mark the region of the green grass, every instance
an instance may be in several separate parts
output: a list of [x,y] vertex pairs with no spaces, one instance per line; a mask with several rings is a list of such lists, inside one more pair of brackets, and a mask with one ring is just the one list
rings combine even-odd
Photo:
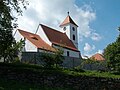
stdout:
[[120,78],[120,74],[118,75],[116,75],[112,73],[108,72],[104,72],[94,71],[87,70],[83,71],[85,70],[82,70],[78,71],[80,70],[77,71],[73,69],[74,70],[69,69],[57,68],[47,68],[42,66],[36,65],[25,64],[19,63],[20,64],[5,63],[0,63],[0,65],[1,67],[6,66],[12,69],[15,69],[15,71],[20,72],[20,71],[25,72],[29,71],[30,72],[39,72],[37,73],[42,72],[43,72],[47,74],[47,75],[50,74],[63,74],[68,75],[79,76],[83,75],[81,76],[97,77],[112,78]]
[[60,88],[58,87],[59,88],[55,87],[57,88],[53,87],[55,88],[48,87],[43,86],[45,87],[41,86],[40,86],[32,84],[31,86],[31,84],[16,82],[18,81],[10,81],[6,80],[8,81],[1,79],[0,80],[0,90],[73,90],[69,88]]
[[63,72],[69,75],[78,76],[86,76],[93,77],[97,77],[110,78],[118,78],[116,79],[120,78],[120,75],[116,75],[109,72],[105,72],[93,71],[87,70],[84,72],[78,72],[67,70],[63,70]]

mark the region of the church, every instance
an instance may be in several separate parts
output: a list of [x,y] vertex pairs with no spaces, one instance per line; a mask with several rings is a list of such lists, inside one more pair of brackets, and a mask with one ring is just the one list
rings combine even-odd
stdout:
[[63,56],[71,57],[76,58],[81,58],[81,55],[79,50],[78,49],[78,29],[77,31],[78,26],[72,19],[68,11],[68,14],[64,21],[60,24],[60,28],[62,29],[58,30],[57,30],[45,25],[41,24],[39,24],[39,27],[35,33],[28,32],[24,30],[18,29],[15,35],[16,38],[17,36],[17,41],[19,41],[21,39],[25,40],[25,45],[22,52],[42,52],[46,51],[51,52],[55,52],[56,48],[58,48],[62,47],[64,54],[63,52]]

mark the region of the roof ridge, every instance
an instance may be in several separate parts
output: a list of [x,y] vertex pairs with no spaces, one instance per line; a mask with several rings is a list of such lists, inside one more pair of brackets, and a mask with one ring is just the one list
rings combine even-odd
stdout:
[[42,24],[39,25],[44,26],[50,29],[60,33],[64,34],[64,33],[58,30],[47,26]]

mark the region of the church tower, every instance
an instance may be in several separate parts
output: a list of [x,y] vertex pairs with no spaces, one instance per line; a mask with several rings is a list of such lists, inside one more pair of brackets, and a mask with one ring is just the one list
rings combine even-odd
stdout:
[[77,29],[78,25],[73,21],[69,14],[69,13],[68,11],[68,15],[65,19],[60,25],[61,29],[62,27],[62,32],[66,33],[66,34],[71,41],[73,42],[77,49],[78,49],[78,33]]

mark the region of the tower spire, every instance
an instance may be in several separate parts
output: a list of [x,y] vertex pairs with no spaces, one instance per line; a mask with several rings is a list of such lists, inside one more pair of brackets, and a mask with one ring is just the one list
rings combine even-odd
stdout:
[[60,25],[60,27],[66,25],[64,24],[69,24],[70,23],[78,27],[78,26],[72,19],[69,14],[69,10],[67,13],[68,15],[65,19]]

